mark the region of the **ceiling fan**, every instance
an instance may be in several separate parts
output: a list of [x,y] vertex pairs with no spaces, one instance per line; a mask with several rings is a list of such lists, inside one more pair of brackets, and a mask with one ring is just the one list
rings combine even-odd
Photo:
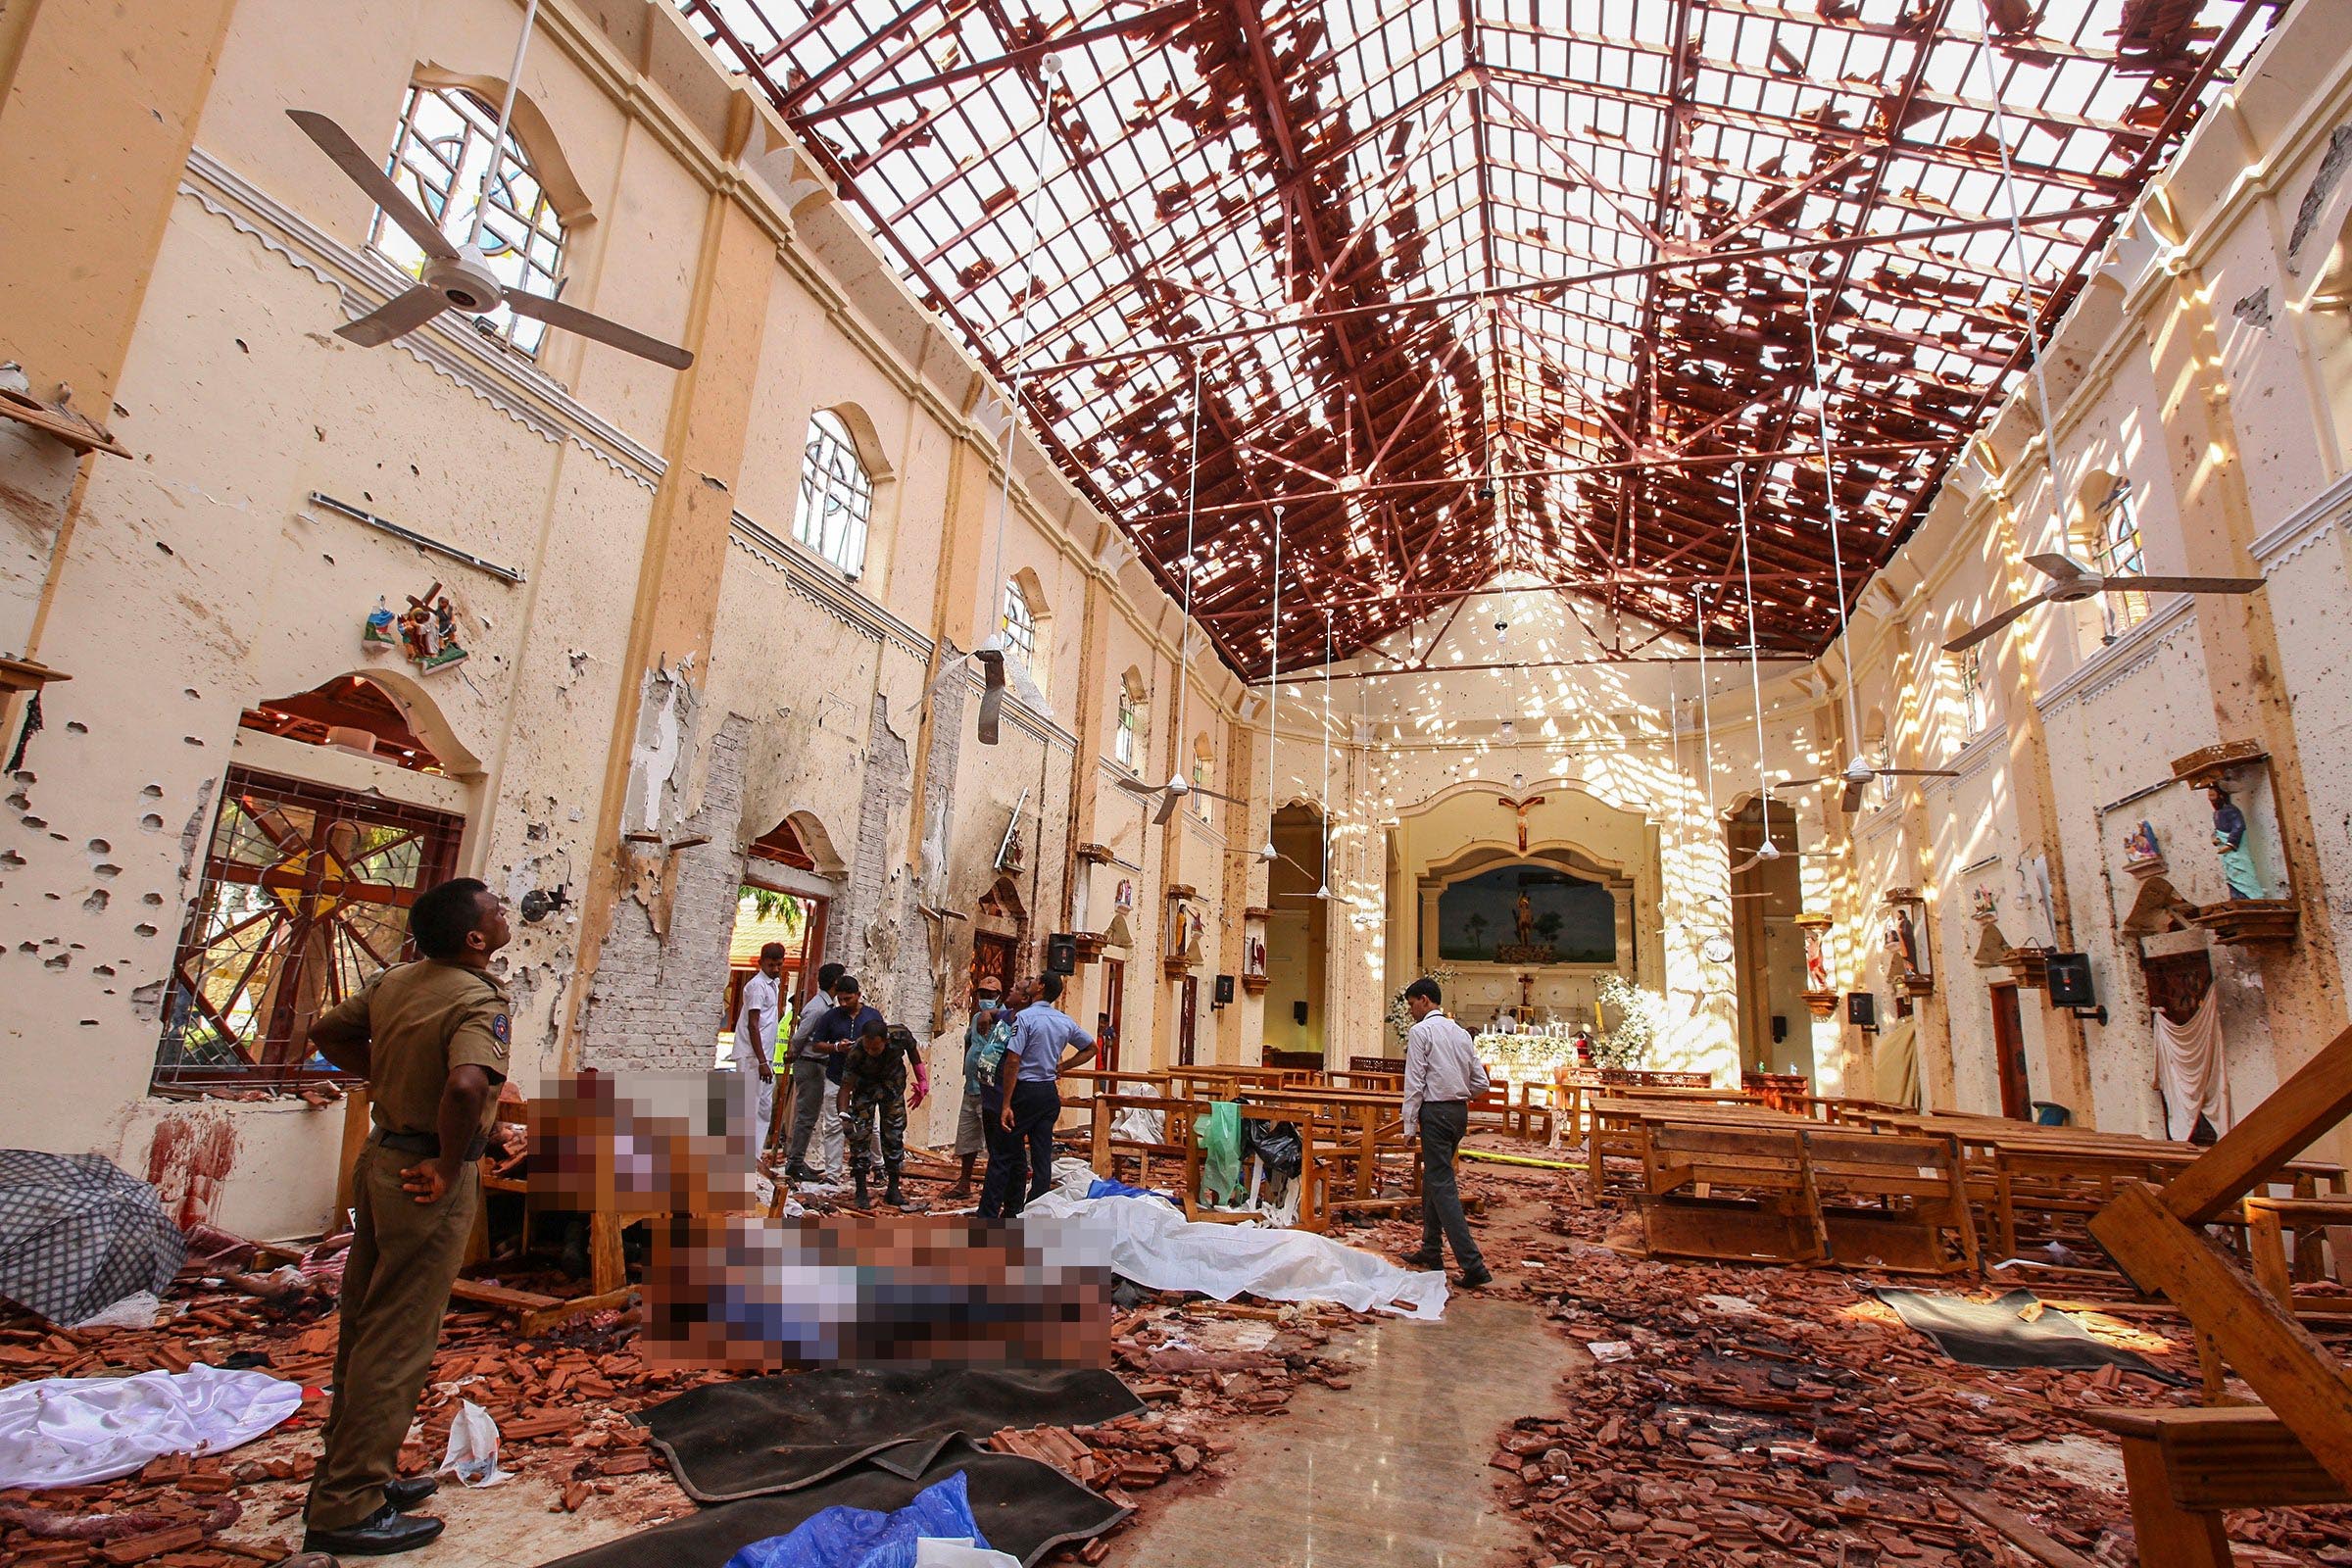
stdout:
[[504,162],[516,84],[535,20],[536,0],[526,7],[521,33],[508,76],[490,160],[478,190],[470,231],[462,245],[453,245],[439,225],[413,202],[395,181],[336,122],[313,110],[287,110],[293,122],[424,252],[421,280],[372,312],[336,329],[337,335],[365,347],[376,347],[413,332],[449,309],[478,315],[501,307],[679,370],[692,366],[694,354],[560,301],[503,284],[491,270],[480,244],[490,209],[489,192]]
[[2047,553],[2027,557],[2025,563],[2050,580],[2050,587],[2009,607],[1943,646],[1946,653],[1960,653],[1984,641],[2044,603],[2079,603],[2101,594],[2130,592],[2238,595],[2251,593],[2266,585],[2262,577],[2233,578],[2150,575],[2104,575],[2063,554]]
[[1874,779],[1897,777],[1958,777],[1957,770],[1936,768],[1922,769],[1873,766],[1857,756],[1840,772],[1799,779],[1786,779],[1775,782],[1771,787],[1775,790],[1807,788],[1826,783],[1843,782],[1838,808],[1850,814],[1860,808],[1864,790]]

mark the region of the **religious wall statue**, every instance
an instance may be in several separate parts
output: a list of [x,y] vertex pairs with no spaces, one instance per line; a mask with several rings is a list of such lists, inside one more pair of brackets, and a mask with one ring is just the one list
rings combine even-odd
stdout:
[[1514,914],[1518,945],[1523,948],[1532,947],[1535,941],[1535,919],[1531,896],[1523,890],[1516,900]]
[[2127,869],[2136,871],[2142,867],[2152,865],[2155,870],[2163,870],[2163,858],[2158,837],[2151,823],[2143,818],[2132,831],[2126,836],[2123,846]]
[[1912,977],[1919,975],[1916,930],[1907,908],[1897,907],[1887,911],[1883,932],[1883,943],[1895,969],[1896,979]]
[[1266,947],[1261,937],[1251,936],[1248,939],[1246,974],[1262,975],[1266,972]]
[[361,639],[368,644],[399,647],[421,671],[430,672],[465,661],[469,654],[459,642],[460,629],[454,605],[436,580],[421,597],[407,597],[408,610],[397,613],[390,611],[382,595],[365,620]]
[[2231,801],[2227,791],[2218,783],[2207,787],[2207,797],[2213,808],[2213,842],[2221,860],[2225,879],[2230,898],[2257,901],[2267,896],[2246,844],[2248,827],[2243,811]]
[[1808,923],[1804,928],[1805,962],[1807,975],[1807,989],[1816,992],[1827,992],[1832,989],[1828,962],[1825,951],[1826,926]]

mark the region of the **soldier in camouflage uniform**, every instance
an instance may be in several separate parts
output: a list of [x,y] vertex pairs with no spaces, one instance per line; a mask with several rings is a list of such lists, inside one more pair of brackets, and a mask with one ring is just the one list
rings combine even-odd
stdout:
[[[901,1181],[907,1108],[920,1104],[928,1091],[927,1072],[910,1031],[890,1028],[878,1015],[863,1021],[858,1042],[847,1054],[837,1103],[848,1119],[848,1160],[855,1183],[855,1200],[861,1208],[869,1202],[867,1179],[871,1166],[875,1127],[878,1122],[887,1185],[883,1200],[889,1206],[906,1207]],[[911,1102],[906,1088],[910,1066],[916,1080]]]

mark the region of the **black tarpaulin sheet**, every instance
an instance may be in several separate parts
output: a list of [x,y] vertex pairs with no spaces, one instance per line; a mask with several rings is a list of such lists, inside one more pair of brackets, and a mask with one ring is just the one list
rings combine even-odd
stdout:
[[812,1486],[700,1509],[694,1515],[558,1559],[543,1568],[721,1568],[736,1551],[755,1542],[785,1535],[825,1508],[839,1505],[888,1512],[907,1505],[920,1491],[962,1470],[973,1514],[990,1545],[1030,1565],[1058,1544],[1093,1539],[1130,1513],[1049,1465],[1023,1457],[981,1450],[960,1437],[951,1437],[931,1447],[927,1461],[907,1475],[910,1445],[882,1453]]
[[2162,1369],[2132,1350],[2101,1344],[2064,1312],[2045,1308],[2032,1290],[2013,1290],[1988,1302],[1895,1287],[1881,1287],[1872,1292],[1911,1328],[1930,1337],[1952,1360],[1984,1368],[2094,1369],[2110,1365],[2179,1387],[2188,1381]]
[[642,1417],[684,1490],[699,1502],[723,1502],[804,1488],[886,1450],[900,1472],[924,1465],[952,1436],[982,1438],[1005,1428],[1093,1425],[1146,1408],[1115,1375],[1105,1370],[873,1370],[827,1368],[805,1373],[715,1384],[690,1391],[646,1411]]

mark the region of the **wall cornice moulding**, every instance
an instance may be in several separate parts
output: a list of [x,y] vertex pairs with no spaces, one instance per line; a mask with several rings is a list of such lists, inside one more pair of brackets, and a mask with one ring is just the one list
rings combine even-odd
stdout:
[[2151,662],[2168,645],[2195,629],[2193,596],[2178,595],[2150,613],[2137,624],[2093,655],[2036,698],[2035,709],[2045,716],[2052,716],[2077,702],[2093,697]]
[[2264,567],[2271,568],[2285,564],[2325,538],[2329,526],[2352,526],[2352,471],[2325,487],[2277,525],[2257,537],[2249,551]]
[[848,582],[837,569],[809,555],[803,547],[780,537],[737,511],[730,515],[730,540],[736,547],[785,575],[792,589],[821,611],[877,643],[888,642],[917,662],[927,664],[933,653],[931,639]]
[[[447,312],[394,344],[414,359],[551,442],[569,443],[652,493],[665,470],[665,460],[591,410],[530,363],[501,347]],[[382,260],[342,244],[200,148],[191,148],[179,192],[302,271],[337,290],[347,319],[358,319],[414,282]]]

